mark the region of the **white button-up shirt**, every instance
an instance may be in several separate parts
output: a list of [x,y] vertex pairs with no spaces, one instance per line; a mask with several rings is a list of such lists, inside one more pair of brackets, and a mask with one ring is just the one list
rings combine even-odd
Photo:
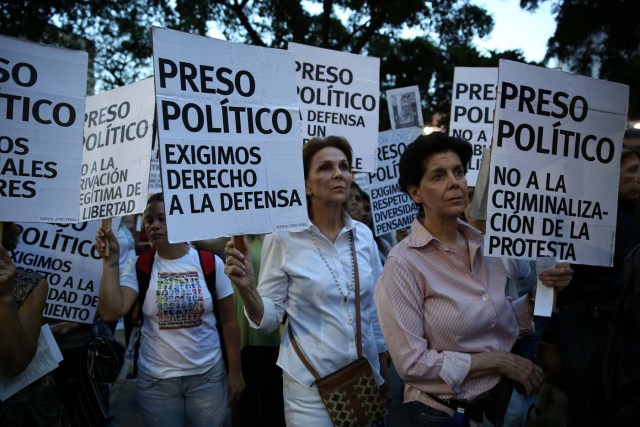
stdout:
[[[379,326],[373,296],[374,287],[382,271],[382,267],[371,231],[363,224],[345,216],[345,224],[334,244],[324,236],[315,225],[311,224],[310,230],[299,232],[280,232],[266,236],[263,247],[258,289],[264,304],[264,314],[261,324],[257,325],[249,320],[251,326],[259,330],[272,331],[278,328],[286,312],[296,340],[303,353],[320,376],[325,376],[343,367],[357,358],[355,331],[356,314],[354,292],[349,292],[347,307],[343,301],[343,295],[352,283],[352,259],[349,241],[349,230],[353,231],[359,273],[363,355],[370,363],[378,384],[384,382],[380,375],[378,353],[385,351],[386,347]],[[305,386],[311,386],[315,379],[302,362],[293,348],[287,331],[283,336],[277,365]],[[341,291],[327,265],[333,270],[341,287]],[[320,255],[318,247],[324,256],[326,264]],[[313,232],[318,246],[313,242]]]

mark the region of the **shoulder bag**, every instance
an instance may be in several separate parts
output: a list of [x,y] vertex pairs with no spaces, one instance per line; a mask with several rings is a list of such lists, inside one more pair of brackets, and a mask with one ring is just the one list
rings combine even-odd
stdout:
[[294,349],[305,366],[316,379],[315,384],[334,425],[338,427],[361,426],[372,422],[383,416],[385,411],[385,403],[377,385],[369,362],[363,355],[361,333],[360,293],[357,260],[355,251],[352,231],[351,233],[351,253],[355,279],[356,330],[358,358],[342,368],[324,377],[320,376],[303,354],[294,337],[290,322],[288,326],[289,336]]

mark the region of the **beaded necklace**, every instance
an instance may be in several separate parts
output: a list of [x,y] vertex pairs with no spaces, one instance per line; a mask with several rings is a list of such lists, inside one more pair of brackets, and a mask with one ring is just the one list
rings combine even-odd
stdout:
[[349,299],[349,295],[354,291],[355,285],[355,271],[353,253],[353,234],[351,230],[349,233],[349,244],[351,251],[351,281],[346,288],[346,292],[344,291],[336,274],[329,264],[323,253],[313,232],[310,231],[311,236],[320,256],[328,270],[329,270],[334,281],[339,291],[342,296],[343,304],[347,314],[348,323],[354,330],[355,335],[355,327],[350,313],[348,301]]

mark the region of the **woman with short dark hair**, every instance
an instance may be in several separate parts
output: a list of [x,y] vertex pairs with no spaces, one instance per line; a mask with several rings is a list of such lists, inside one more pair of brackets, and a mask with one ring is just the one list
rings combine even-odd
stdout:
[[[543,379],[543,371],[531,362],[510,352],[520,332],[533,327],[527,296],[513,303],[505,295],[507,273],[500,258],[483,257],[483,235],[458,219],[467,204],[466,165],[471,156],[471,144],[441,133],[419,136],[401,156],[399,167],[399,185],[420,208],[420,214],[413,222],[411,234],[391,250],[376,290],[375,298],[381,325],[394,364],[405,385],[404,399],[411,426],[450,426],[454,416],[481,422],[484,414],[493,419],[504,416],[504,407],[496,413],[474,404],[500,383],[506,385],[506,404],[510,399],[514,382],[528,394],[538,389]],[[558,267],[539,276],[545,284],[560,287],[567,285],[572,275],[569,267]]]

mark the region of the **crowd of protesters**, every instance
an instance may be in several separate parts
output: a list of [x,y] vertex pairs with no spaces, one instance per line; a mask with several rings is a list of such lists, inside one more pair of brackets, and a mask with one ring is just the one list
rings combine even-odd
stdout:
[[[540,340],[553,345],[562,361],[559,385],[567,395],[567,426],[616,425],[636,425],[639,418],[637,402],[622,399],[599,403],[590,392],[593,362],[618,306],[626,286],[634,286],[636,264],[625,259],[638,243],[638,215],[640,192],[639,134],[628,129],[621,159],[618,213],[613,268],[561,264],[537,276],[534,263],[486,257],[483,250],[483,223],[469,216],[469,196],[465,175],[472,148],[467,142],[437,132],[417,138],[401,156],[399,184],[420,210],[410,229],[394,235],[373,237],[369,196],[353,182],[351,146],[343,137],[314,138],[303,147],[304,179],[310,225],[308,230],[245,237],[246,248],[236,247],[236,240],[169,243],[163,194],[151,195],[145,210],[143,236],[130,232],[134,225],[124,222],[118,233],[99,228],[95,245],[104,262],[98,309],[100,320],[111,324],[131,314],[142,328],[136,346],[137,400],[145,426],[331,426],[332,421],[314,383],[316,376],[329,375],[357,359],[359,343],[384,396],[391,365],[404,385],[403,396],[408,426],[457,426],[470,425],[525,426],[536,410],[536,394],[545,380],[546,361],[539,359]],[[35,273],[15,267],[9,252],[15,248],[22,228],[17,224],[4,222],[0,255],[0,371],[9,378],[22,372],[34,356],[41,324],[49,322],[65,357],[65,364],[0,404],[0,425],[108,425],[109,418],[90,422],[78,393],[85,374],[85,358],[94,327],[42,318],[48,283]],[[624,334],[631,364],[618,374],[637,379],[640,356],[640,320],[636,310],[640,289],[635,285],[624,304]],[[558,290],[558,304],[551,321],[542,323],[532,315],[536,277],[545,285]],[[148,259],[151,272],[141,277],[139,259]],[[527,285],[509,289],[510,282],[528,277]],[[361,335],[356,334],[356,309],[361,312]],[[385,425],[385,418],[372,420],[370,425]]]

